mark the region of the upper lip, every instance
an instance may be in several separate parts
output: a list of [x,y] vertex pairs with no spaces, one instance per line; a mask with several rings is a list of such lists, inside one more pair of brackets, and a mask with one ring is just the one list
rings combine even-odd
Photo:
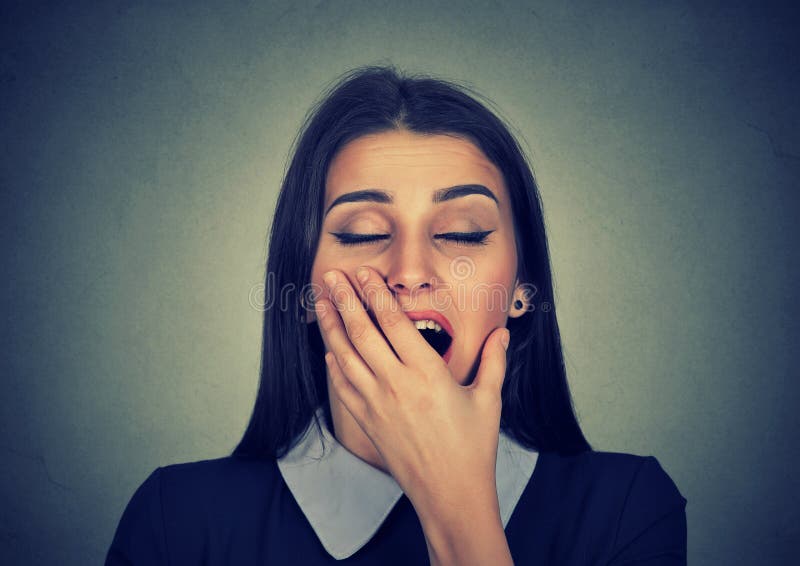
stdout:
[[431,320],[439,324],[446,332],[452,338],[454,335],[452,327],[449,321],[439,312],[431,310],[427,310],[423,311],[406,311],[405,313],[411,321],[426,320]]

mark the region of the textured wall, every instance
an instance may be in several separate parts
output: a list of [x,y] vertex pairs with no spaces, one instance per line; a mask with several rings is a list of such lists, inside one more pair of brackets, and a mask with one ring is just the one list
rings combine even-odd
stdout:
[[2,310],[0,425],[0,563],[85,565],[101,561],[125,504],[138,484],[158,465],[222,456],[233,448],[246,424],[257,383],[261,316],[249,306],[248,293],[262,279],[266,236],[289,146],[308,107],[328,81],[350,67],[382,61],[467,82],[494,100],[525,141],[541,185],[556,278],[557,304],[577,413],[595,448],[656,455],[687,498],[691,564],[780,564],[800,543],[798,456],[798,304],[793,295],[797,281],[800,154],[796,17],[778,4],[723,2],[532,3],[486,2],[289,2],[151,3],[112,1],[49,7],[3,2],[0,71]]

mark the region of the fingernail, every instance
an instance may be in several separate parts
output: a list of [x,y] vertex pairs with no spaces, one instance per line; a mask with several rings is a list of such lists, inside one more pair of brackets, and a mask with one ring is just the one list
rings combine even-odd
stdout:
[[363,267],[359,267],[356,272],[356,276],[358,280],[362,284],[366,282],[369,276],[369,273],[367,269]]
[[508,329],[505,329],[502,334],[500,339],[503,346],[506,351],[507,349],[509,344],[510,334]]
[[333,271],[328,271],[323,276],[323,280],[328,287],[332,289],[336,285],[337,279],[336,273]]

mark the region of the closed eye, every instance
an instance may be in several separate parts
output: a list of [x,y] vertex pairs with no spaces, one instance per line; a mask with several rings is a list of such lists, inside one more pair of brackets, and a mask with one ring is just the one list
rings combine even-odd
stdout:
[[[494,230],[489,231],[471,232],[453,232],[434,235],[434,238],[462,245],[486,245],[486,239]],[[343,233],[335,233],[330,233],[335,237],[341,245],[348,246],[362,245],[384,240],[390,237],[388,234],[365,234]]]
[[495,230],[488,230],[490,231],[470,232],[454,232],[436,235],[433,237],[437,239],[442,239],[460,244],[473,245],[486,245],[486,238]]

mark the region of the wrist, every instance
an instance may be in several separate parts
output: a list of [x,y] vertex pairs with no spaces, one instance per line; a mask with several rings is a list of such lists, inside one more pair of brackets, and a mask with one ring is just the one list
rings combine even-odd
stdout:
[[511,557],[500,515],[496,492],[492,498],[484,498],[478,499],[471,496],[456,507],[434,509],[427,509],[418,514],[426,540],[430,559],[432,565],[456,564],[460,565],[475,564],[512,564]]

